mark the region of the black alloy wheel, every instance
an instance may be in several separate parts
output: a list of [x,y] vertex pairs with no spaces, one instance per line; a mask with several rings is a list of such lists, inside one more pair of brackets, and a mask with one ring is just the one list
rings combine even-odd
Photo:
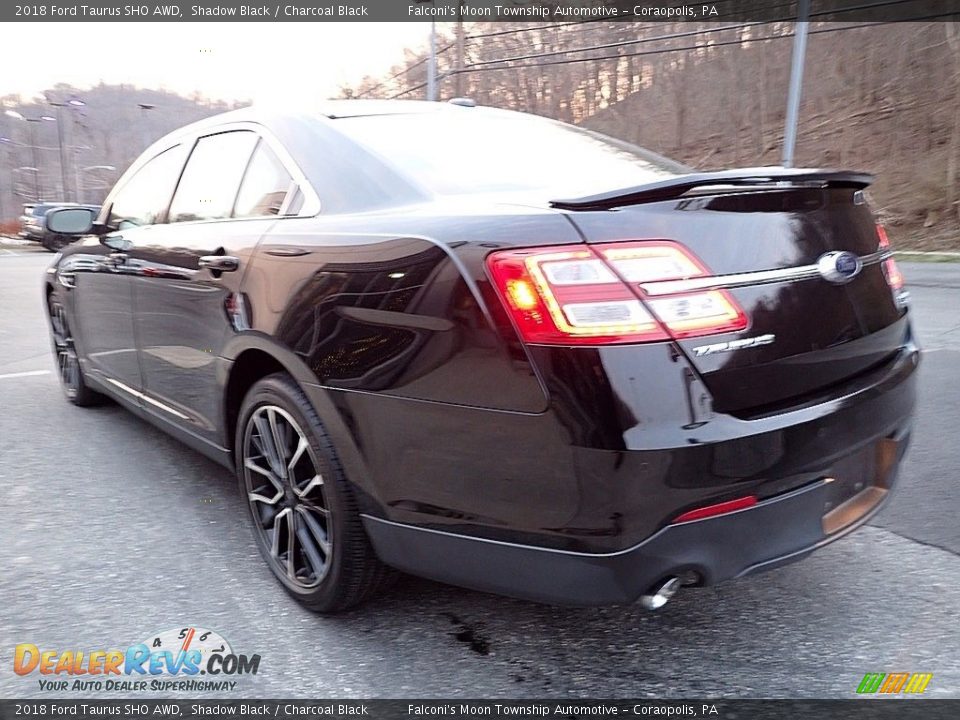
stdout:
[[310,609],[319,612],[336,612],[360,603],[382,587],[395,574],[377,559],[362,527],[355,501],[328,437],[307,397],[289,376],[281,372],[258,381],[246,395],[240,413],[236,441],[236,463],[239,485],[252,521],[256,542],[271,571],[288,593]]
[[76,406],[89,406],[99,404],[103,399],[102,395],[90,389],[86,384],[78,357],[73,336],[71,332],[65,307],[52,295],[48,300],[48,307],[53,348],[59,381],[68,400]]

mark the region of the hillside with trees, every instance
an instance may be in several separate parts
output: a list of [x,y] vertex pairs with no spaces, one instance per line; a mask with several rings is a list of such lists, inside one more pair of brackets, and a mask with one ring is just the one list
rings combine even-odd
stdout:
[[[35,200],[38,186],[45,199],[79,199],[86,202],[98,203],[119,175],[150,142],[183,125],[240,105],[211,100],[197,94],[187,97],[165,91],[101,84],[91,88],[78,88],[59,83],[33,98],[23,98],[13,95],[0,97],[0,194],[0,219],[16,217],[23,202]],[[61,136],[66,172],[61,171]],[[12,117],[7,111],[18,114],[31,122]],[[33,170],[34,166],[40,168],[39,178]]]
[[[793,23],[745,23],[733,28],[718,24],[686,22],[649,24],[614,22],[544,24],[466,23],[461,44],[447,23],[439,38],[440,99],[467,95],[482,104],[527,111],[579,124],[633,142],[702,169],[780,164]],[[960,249],[960,36],[956,22],[917,22],[883,24],[811,23],[796,156],[796,165],[863,169],[878,175],[871,197],[901,248]],[[343,90],[344,97],[425,97],[426,52],[410,52],[381,78],[369,78]]]

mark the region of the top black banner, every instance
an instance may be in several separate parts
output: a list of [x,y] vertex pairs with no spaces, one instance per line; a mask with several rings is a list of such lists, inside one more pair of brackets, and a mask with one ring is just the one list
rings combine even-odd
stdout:
[[[419,0],[270,0],[261,3],[230,0],[179,0],[141,4],[112,0],[72,2],[66,1],[7,4],[0,5],[0,21],[54,21],[199,22],[205,21],[282,22],[404,21],[409,22],[551,22],[629,21],[652,22],[759,22],[792,21],[797,18],[802,0],[715,0],[711,2],[682,2],[678,0]],[[886,22],[960,21],[960,0],[809,0],[810,21],[857,23]]]

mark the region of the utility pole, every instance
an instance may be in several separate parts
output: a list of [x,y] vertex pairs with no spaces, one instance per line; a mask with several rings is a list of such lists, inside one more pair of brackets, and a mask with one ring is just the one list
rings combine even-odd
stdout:
[[429,40],[429,53],[427,73],[427,101],[435,101],[437,98],[437,77],[436,34],[436,25],[435,20],[431,19],[431,26]]
[[34,170],[34,179],[35,193],[37,202],[42,202],[43,191],[42,186],[40,165],[38,159],[35,126],[35,124],[41,122],[39,119],[27,119],[29,129],[32,155]]
[[63,125],[63,116],[62,109],[66,104],[51,101],[48,103],[56,108],[56,118],[60,164],[62,188],[62,199],[69,202],[71,199],[68,192],[67,171],[67,165],[65,157],[65,151]]
[[[6,219],[5,200],[6,193],[1,186],[0,189],[0,221]],[[5,150],[7,145],[12,142],[9,138],[4,137],[0,137],[0,150]],[[0,175],[6,170],[6,164],[2,162],[2,154],[0,154]],[[12,171],[10,174],[11,182],[11,186],[10,190],[12,191]]]
[[463,0],[460,0],[459,7],[458,18],[455,28],[456,52],[455,81],[455,97],[462,97],[464,93],[463,71],[465,63],[465,44],[464,31],[462,18],[463,4]]
[[794,162],[794,156],[804,68],[809,20],[810,0],[798,0],[798,16],[795,25],[795,29],[790,79],[789,83],[787,108],[784,131],[784,140],[782,164],[785,167],[792,167]]
[[83,191],[84,189],[81,184],[79,154],[79,148],[75,148],[73,161],[74,171],[74,186],[76,193],[76,202],[82,204],[84,195]]
[[84,107],[85,103],[81,100],[75,98],[65,102],[58,102],[47,99],[48,104],[56,108],[57,112],[56,119],[58,134],[58,140],[62,187],[62,199],[65,201],[77,201],[77,195],[79,195],[79,190],[76,186],[70,190],[68,180],[68,165],[66,157],[66,146],[64,136],[65,132],[63,108],[74,108]]
[[20,113],[11,109],[5,110],[5,115],[12,118],[23,121],[28,122],[28,127],[33,161],[34,183],[34,191],[36,202],[42,202],[42,187],[40,175],[40,168],[38,160],[35,127],[35,123],[39,123],[43,120],[39,118],[27,118]]

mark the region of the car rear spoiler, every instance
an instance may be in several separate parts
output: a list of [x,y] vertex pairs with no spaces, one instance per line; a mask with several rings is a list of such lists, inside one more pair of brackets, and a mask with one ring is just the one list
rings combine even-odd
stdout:
[[865,188],[873,182],[874,177],[867,173],[850,171],[795,169],[776,167],[750,168],[711,172],[685,174],[646,184],[573,199],[551,200],[550,205],[556,209],[583,211],[590,210],[605,210],[623,206],[655,202],[677,198],[692,190],[709,186],[766,186],[781,187],[800,186]]

